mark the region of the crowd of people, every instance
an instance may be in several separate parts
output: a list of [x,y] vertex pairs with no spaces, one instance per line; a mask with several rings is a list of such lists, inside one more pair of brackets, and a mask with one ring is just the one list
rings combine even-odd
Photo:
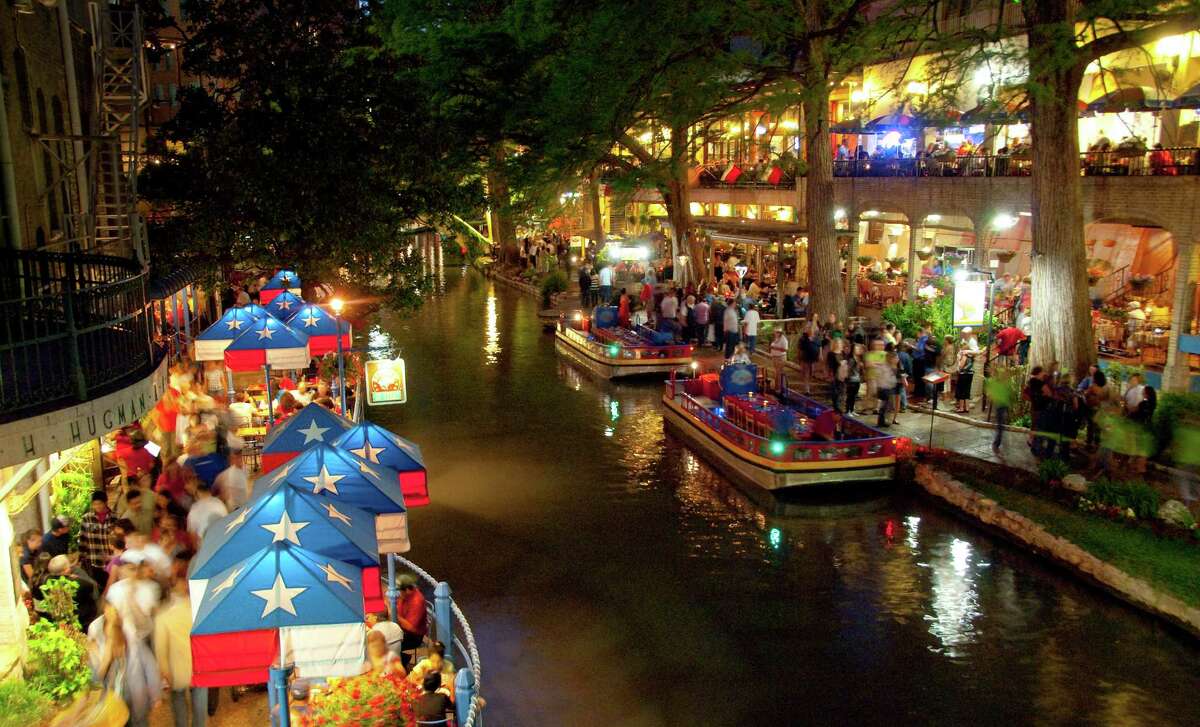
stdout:
[[[153,706],[168,694],[176,725],[203,725],[218,709],[219,689],[193,688],[190,637],[193,611],[187,582],[188,566],[215,522],[249,501],[252,479],[243,458],[245,442],[238,432],[258,421],[263,408],[251,403],[252,392],[240,392],[230,404],[201,364],[182,360],[171,367],[169,391],[146,421],[118,430],[112,438],[111,459],[115,469],[104,486],[93,491],[89,508],[76,524],[66,517],[55,517],[45,534],[33,529],[23,534],[19,562],[30,619],[53,618],[46,596],[55,579],[64,578],[79,584],[74,596],[77,619],[86,636],[95,681],[119,694],[130,710],[130,726],[146,725]],[[415,709],[428,718],[445,713],[453,698],[453,670],[435,643],[429,656],[417,662],[413,657],[428,634],[425,599],[411,578],[403,581],[396,619],[390,622],[386,613],[368,616],[370,646],[382,635],[391,656],[385,656],[388,670],[407,674],[415,685],[446,698],[421,696]],[[311,400],[333,408],[328,381],[294,384],[285,376],[271,405],[281,421]],[[379,651],[373,647],[363,671],[381,668]]]

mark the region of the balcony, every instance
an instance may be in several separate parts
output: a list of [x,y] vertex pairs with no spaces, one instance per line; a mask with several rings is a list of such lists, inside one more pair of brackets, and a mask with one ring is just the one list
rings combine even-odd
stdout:
[[90,401],[149,376],[161,359],[161,351],[152,341],[146,294],[146,273],[132,260],[104,255],[25,250],[8,252],[0,277],[0,424]]

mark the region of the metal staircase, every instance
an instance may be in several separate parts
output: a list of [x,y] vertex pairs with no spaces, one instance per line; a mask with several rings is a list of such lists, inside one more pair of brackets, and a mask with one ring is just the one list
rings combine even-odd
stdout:
[[96,150],[94,211],[96,247],[108,249],[130,249],[144,264],[147,260],[141,226],[136,210],[136,185],[139,168],[139,116],[149,100],[144,72],[144,49],[140,13],[134,3],[109,4],[93,2],[89,5],[95,42],[93,54],[98,106],[97,131],[101,139]]

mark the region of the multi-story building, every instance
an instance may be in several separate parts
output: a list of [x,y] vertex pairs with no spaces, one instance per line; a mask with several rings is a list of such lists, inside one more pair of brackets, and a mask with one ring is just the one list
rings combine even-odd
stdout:
[[[830,107],[837,223],[847,248],[847,294],[873,306],[916,295],[921,270],[949,252],[957,260],[1019,281],[1030,274],[1032,253],[1029,130],[1019,91],[1024,69],[993,63],[966,70],[957,86],[956,107],[920,114],[937,80],[930,57],[870,65],[832,90]],[[1109,308],[1136,298],[1153,304],[1154,316],[1137,342],[1138,361],[1166,368],[1168,386],[1186,382],[1188,355],[1200,350],[1193,332],[1198,308],[1194,292],[1200,268],[1196,253],[1200,230],[1200,32],[1159,39],[1146,47],[1105,57],[1087,67],[1080,94],[1079,138],[1090,277],[1093,297]],[[728,251],[772,271],[781,256],[786,279],[804,280],[804,175],[794,160],[802,154],[800,110],[752,111],[694,131],[689,182],[690,212],[717,252]],[[641,189],[626,200],[609,201],[610,230],[626,232],[625,221],[656,217],[666,223],[666,211],[657,190]],[[968,28],[995,23],[995,4],[965,3],[963,13],[942,20]],[[657,151],[667,148],[662,130],[638,129],[641,141]],[[1020,6],[1002,5],[1008,26],[1020,27]],[[860,269],[857,259],[873,259]],[[1019,46],[1023,38],[1004,41]]]
[[[101,437],[137,420],[155,406],[167,386],[166,353],[159,327],[164,319],[185,320],[194,301],[183,300],[187,277],[155,279],[136,206],[136,177],[141,158],[139,125],[148,97],[140,16],[133,2],[10,0],[0,12],[0,77],[0,209],[3,250],[0,254],[0,485],[0,546],[9,555],[15,534],[31,527],[45,530],[55,506],[49,487],[67,471],[93,486],[102,486]],[[23,641],[19,587],[11,557],[0,558],[0,673],[7,673]]]

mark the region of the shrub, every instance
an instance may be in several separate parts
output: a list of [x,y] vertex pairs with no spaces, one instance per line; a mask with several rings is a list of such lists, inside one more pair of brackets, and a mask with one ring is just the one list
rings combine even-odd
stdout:
[[1169,452],[1173,459],[1195,460],[1198,453],[1191,447],[1179,445],[1193,443],[1185,430],[1200,428],[1200,393],[1164,393],[1159,396],[1157,406],[1153,416],[1152,425],[1158,452]]
[[13,679],[0,684],[0,714],[5,724],[20,725],[39,725],[49,716],[53,706],[52,700],[43,693],[34,688],[29,682]]
[[1088,498],[1097,504],[1123,511],[1130,510],[1139,518],[1152,518],[1156,516],[1159,506],[1159,495],[1154,489],[1142,482],[1114,482],[1102,479],[1090,484],[1088,490]]
[[542,280],[539,287],[543,302],[546,307],[549,307],[552,295],[566,291],[569,283],[564,272],[556,269],[545,276]]
[[70,536],[72,548],[76,547],[82,517],[90,508],[90,497],[95,488],[91,474],[76,472],[63,472],[54,481],[51,496],[54,514],[70,517],[72,524]]
[[899,302],[886,306],[881,314],[883,321],[892,323],[908,339],[916,338],[922,325],[928,321],[928,304],[923,302]]
[[1039,463],[1038,468],[1038,472],[1039,478],[1043,484],[1062,480],[1070,471],[1068,464],[1061,459],[1053,458],[1049,458]]
[[70,698],[88,686],[91,679],[91,671],[87,661],[87,654],[82,633],[69,625],[60,625],[49,619],[42,619],[30,626],[27,631],[27,644],[29,655],[27,666],[30,686],[55,701],[60,702]]
[[1144,375],[1145,371],[1143,367],[1119,363],[1108,363],[1104,368],[1106,376],[1111,382],[1116,384],[1119,391],[1124,384],[1133,374]]

